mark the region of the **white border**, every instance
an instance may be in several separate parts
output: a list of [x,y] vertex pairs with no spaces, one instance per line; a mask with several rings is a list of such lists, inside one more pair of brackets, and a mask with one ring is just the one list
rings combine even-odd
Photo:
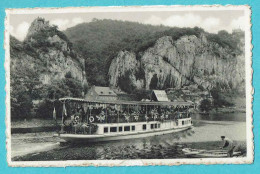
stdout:
[[[9,166],[18,167],[24,167],[28,166],[39,167],[52,167],[81,166],[135,166],[158,165],[170,165],[193,164],[249,164],[253,162],[254,156],[253,148],[254,150],[252,126],[253,117],[252,106],[253,97],[252,76],[253,71],[251,66],[252,64],[252,56],[251,49],[252,51],[251,38],[251,11],[250,6],[246,5],[235,6],[229,5],[226,6],[216,5],[211,6],[207,5],[205,6],[200,5],[196,6],[131,6],[125,7],[121,6],[115,7],[78,7],[56,8],[37,8],[15,9],[6,9],[5,32],[5,42],[4,46],[5,50],[5,59],[6,81],[6,134],[7,160]],[[35,14],[70,13],[114,12],[124,12],[147,11],[198,11],[208,11],[229,10],[244,10],[246,18],[245,39],[245,49],[246,95],[246,120],[247,142],[247,156],[242,158],[230,158],[232,159],[223,158],[181,159],[157,159],[127,160],[98,160],[56,161],[11,161],[11,141],[10,98],[10,62],[9,31],[10,33],[9,24],[10,14]]]

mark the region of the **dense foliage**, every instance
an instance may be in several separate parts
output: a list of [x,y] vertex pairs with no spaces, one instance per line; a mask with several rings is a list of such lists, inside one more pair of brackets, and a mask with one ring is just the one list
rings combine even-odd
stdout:
[[211,92],[210,90],[213,100],[213,107],[217,109],[217,108],[225,106],[231,106],[235,105],[231,103],[230,100],[227,99],[225,94],[221,91],[220,90],[219,88],[213,88],[212,90],[211,88]]
[[242,54],[241,53],[242,51],[240,47],[240,39],[244,38],[244,32],[242,32],[238,30],[236,31],[237,30],[233,31],[230,35],[227,31],[223,30],[220,30],[217,34],[212,34],[208,33],[207,35],[207,39],[212,42],[214,42],[218,44],[222,47],[225,48],[229,48],[231,52],[231,54],[236,55]]
[[210,100],[208,99],[203,99],[201,102],[199,107],[202,112],[209,112],[212,108],[212,104]]

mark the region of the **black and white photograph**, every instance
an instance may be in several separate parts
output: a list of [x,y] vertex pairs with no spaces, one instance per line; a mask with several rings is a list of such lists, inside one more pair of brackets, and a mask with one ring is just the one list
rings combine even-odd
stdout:
[[6,101],[6,135],[8,164],[12,166],[117,166],[153,165],[206,164],[240,164],[253,162],[252,104],[251,31],[250,17],[251,13],[249,6],[219,6],[159,6],[113,7],[88,7],[7,9],[5,25],[5,46],[6,90],[7,94]]

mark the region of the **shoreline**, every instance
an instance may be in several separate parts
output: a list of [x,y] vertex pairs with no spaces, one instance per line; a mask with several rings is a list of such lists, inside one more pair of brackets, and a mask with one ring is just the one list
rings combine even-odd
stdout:
[[239,113],[246,113],[246,108],[239,108],[230,107],[226,108],[223,108],[213,109],[208,112],[201,112],[198,110],[192,110],[194,111],[190,113],[196,114],[209,115],[223,114],[227,114],[232,113],[230,114]]

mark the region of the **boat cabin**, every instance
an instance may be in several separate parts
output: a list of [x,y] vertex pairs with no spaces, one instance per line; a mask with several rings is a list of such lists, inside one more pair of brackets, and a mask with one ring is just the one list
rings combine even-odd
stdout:
[[168,101],[161,102],[139,101],[118,101],[90,100],[75,98],[62,98],[59,100],[63,103],[62,122],[62,133],[87,134],[96,134],[100,135],[113,134],[120,134],[129,133],[157,131],[171,129],[175,126],[181,128],[192,124],[190,117],[189,109],[193,104],[189,102],[166,102]]

